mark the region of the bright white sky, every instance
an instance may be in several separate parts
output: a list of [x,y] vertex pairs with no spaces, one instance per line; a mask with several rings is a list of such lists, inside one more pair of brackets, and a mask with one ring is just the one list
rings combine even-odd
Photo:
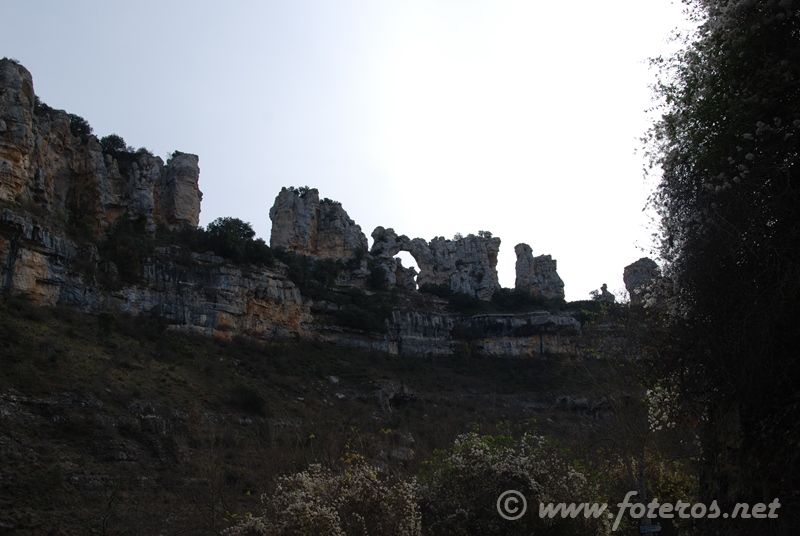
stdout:
[[498,270],[503,286],[514,286],[514,244],[528,242],[536,254],[553,254],[570,299],[584,299],[605,281],[611,290],[622,289],[622,267],[649,252],[649,217],[642,210],[653,183],[645,183],[639,139],[647,128],[653,75],[645,60],[666,50],[671,29],[685,24],[680,4],[664,0],[578,1],[569,2],[420,0],[416,1],[329,0],[241,1],[71,1],[3,0],[0,4],[0,55],[16,58],[32,71],[37,94],[49,105],[85,116],[99,136],[117,132],[134,147],[145,146],[163,157],[175,149],[200,154],[203,225],[220,216],[236,216],[252,223],[260,236],[269,239],[268,210],[282,185],[317,186],[322,196],[339,200],[368,237],[375,226],[394,227],[398,233],[427,238],[488,230],[502,239]]

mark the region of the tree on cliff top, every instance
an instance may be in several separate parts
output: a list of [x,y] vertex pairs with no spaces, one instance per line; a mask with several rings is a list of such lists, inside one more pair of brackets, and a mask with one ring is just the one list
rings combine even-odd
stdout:
[[255,239],[255,233],[251,224],[240,219],[231,217],[220,217],[209,223],[206,229],[206,233],[213,250],[219,255],[241,262],[250,262],[268,264],[272,264],[272,254],[270,249],[262,239]]
[[693,0],[689,9],[700,25],[688,44],[672,58],[656,60],[662,71],[656,90],[663,102],[663,114],[648,134],[652,161],[664,174],[652,201],[661,219],[661,251],[672,290],[665,298],[668,305],[668,345],[659,359],[664,377],[673,378],[686,405],[693,407],[701,430],[706,470],[702,480],[709,496],[729,501],[795,497],[780,515],[797,516],[799,505],[793,490],[800,476],[800,459],[795,446],[800,443],[798,382],[800,334],[795,325],[800,301],[800,27],[800,15],[791,0],[761,2],[750,0]]

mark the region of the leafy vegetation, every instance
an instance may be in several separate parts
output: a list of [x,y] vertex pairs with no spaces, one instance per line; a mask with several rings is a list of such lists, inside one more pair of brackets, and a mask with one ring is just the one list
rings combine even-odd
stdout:
[[100,139],[101,146],[104,153],[114,154],[119,153],[132,153],[134,149],[127,145],[124,139],[120,136],[116,134],[110,134]]
[[170,231],[163,229],[159,230],[158,237],[159,242],[166,245],[180,245],[196,252],[210,252],[236,263],[245,263],[272,266],[274,262],[273,252],[263,239],[255,238],[255,232],[250,224],[237,218],[227,217],[220,217],[210,223],[205,229],[201,227],[194,228],[186,226],[174,231]]
[[[565,393],[579,393],[591,400],[621,400],[635,377],[633,366],[618,361],[486,360],[467,357],[402,359],[369,352],[312,344],[258,344],[240,340],[222,341],[167,330],[164,320],[149,316],[87,315],[65,309],[37,308],[17,298],[0,301],[0,399],[6,426],[0,427],[0,455],[15,462],[1,466],[4,485],[0,490],[3,523],[31,532],[95,533],[142,534],[170,533],[215,534],[244,520],[248,511],[259,517],[271,507],[258,501],[262,493],[276,505],[294,504],[305,481],[281,475],[313,474],[308,464],[321,464],[320,496],[305,505],[325,504],[335,490],[378,490],[362,504],[379,503],[401,517],[412,511],[399,506],[412,504],[388,491],[416,476],[428,489],[413,492],[423,516],[423,532],[434,524],[431,512],[447,511],[459,496],[478,519],[488,522],[484,490],[522,473],[485,472],[506,452],[522,463],[524,433],[557,438],[552,451],[590,479],[632,489],[616,446],[625,435],[602,413],[552,403]],[[497,450],[475,458],[472,471],[456,471],[452,464],[485,442]],[[339,520],[347,524],[357,518],[347,512],[364,513],[356,500],[344,502]],[[400,402],[380,393],[391,392],[391,385],[402,385],[415,395]],[[376,481],[359,468],[361,463],[388,468]],[[464,521],[457,517],[439,520],[440,534]],[[375,515],[367,524],[397,518]],[[402,459],[391,454],[397,450],[410,454]],[[544,408],[531,413],[533,402]]]
[[70,125],[70,130],[73,135],[80,138],[85,141],[93,134],[93,130],[89,123],[83,118],[75,114],[69,114]]
[[420,286],[419,291],[425,293],[434,295],[448,300],[448,306],[451,311],[464,314],[499,313],[518,313],[539,310],[547,310],[554,311],[564,309],[565,303],[561,300],[555,300],[534,296],[526,292],[516,289],[501,288],[496,290],[490,301],[481,300],[473,296],[453,291],[446,285],[437,285],[428,283]]
[[[785,500],[781,534],[791,534],[800,523],[796,484],[800,478],[796,446],[800,442],[799,407],[796,395],[800,364],[796,356],[800,334],[794,325],[800,296],[800,228],[797,224],[800,204],[800,44],[800,16],[791,2],[705,1],[690,2],[698,29],[674,57],[656,60],[662,71],[657,90],[662,102],[662,115],[649,133],[652,162],[664,174],[652,201],[661,218],[661,255],[666,261],[666,282],[659,298],[665,310],[653,323],[651,335],[662,343],[654,358],[662,387],[673,394],[675,417],[697,422],[706,463],[701,480],[708,496],[726,503],[779,496]],[[740,525],[727,528],[717,523],[716,530],[739,534],[746,529]]]
[[154,237],[147,231],[145,218],[134,219],[120,218],[108,232],[105,239],[98,245],[98,252],[101,258],[114,263],[116,274],[105,272],[101,275],[100,283],[109,288],[114,288],[124,284],[135,284],[140,282],[147,259],[153,255],[155,244]]

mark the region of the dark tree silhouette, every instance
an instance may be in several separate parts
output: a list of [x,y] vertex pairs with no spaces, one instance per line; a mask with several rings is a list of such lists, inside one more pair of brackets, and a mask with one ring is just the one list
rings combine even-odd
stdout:
[[[667,338],[659,359],[662,377],[670,379],[699,424],[704,454],[702,483],[708,497],[726,500],[767,500],[777,496],[783,501],[781,527],[797,526],[800,434],[799,331],[795,325],[800,311],[800,181],[800,15],[791,1],[695,0],[689,6],[700,27],[680,53],[671,58],[657,60],[662,70],[657,90],[663,101],[663,115],[650,131],[649,144],[654,165],[660,166],[664,176],[652,200],[661,217],[661,253],[665,261],[669,292],[664,292]],[[761,523],[758,533],[781,534],[780,529]]]

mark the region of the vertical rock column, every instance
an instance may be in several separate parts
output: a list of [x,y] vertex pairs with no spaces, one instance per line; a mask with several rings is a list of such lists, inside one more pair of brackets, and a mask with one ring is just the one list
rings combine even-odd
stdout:
[[30,157],[34,146],[33,111],[35,99],[31,74],[25,68],[13,61],[6,59],[0,59],[0,199],[9,201],[16,200],[24,193],[31,174],[30,169]]
[[160,222],[171,228],[182,226],[198,226],[201,206],[202,193],[199,189],[199,173],[198,156],[176,151],[168,161],[163,173],[160,188]]
[[557,272],[557,261],[548,255],[533,256],[532,249],[528,244],[522,243],[515,246],[515,251],[517,256],[515,288],[535,296],[550,299],[564,299],[564,284]]

